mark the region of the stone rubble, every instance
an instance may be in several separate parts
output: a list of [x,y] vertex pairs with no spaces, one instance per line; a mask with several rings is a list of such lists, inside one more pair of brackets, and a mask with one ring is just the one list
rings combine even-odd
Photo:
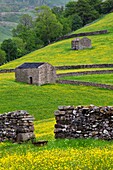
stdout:
[[13,142],[18,142],[18,143],[26,141],[35,137],[34,132],[34,124],[33,126],[34,117],[33,117],[27,112],[23,110],[18,111],[10,112],[4,114],[0,114],[0,142],[2,142],[8,140],[12,141]]
[[99,107],[92,105],[88,106],[76,106],[78,107],[70,106],[59,106],[57,111],[54,112],[56,121],[54,133],[55,133],[55,138],[91,138],[100,139],[109,140],[113,139],[113,106],[103,106]]

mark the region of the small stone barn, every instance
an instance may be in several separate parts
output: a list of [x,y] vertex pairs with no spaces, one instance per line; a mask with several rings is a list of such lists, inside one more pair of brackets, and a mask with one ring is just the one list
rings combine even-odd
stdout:
[[56,73],[55,66],[54,68],[51,64],[47,63],[25,63],[19,66],[15,69],[15,77],[16,81],[21,82],[25,82],[29,84],[33,84],[38,85],[48,84],[55,83],[56,79]]
[[79,50],[87,48],[91,48],[92,47],[91,44],[91,40],[89,38],[85,37],[81,39],[79,38],[77,38],[71,41],[73,42],[71,42],[72,48],[74,50]]

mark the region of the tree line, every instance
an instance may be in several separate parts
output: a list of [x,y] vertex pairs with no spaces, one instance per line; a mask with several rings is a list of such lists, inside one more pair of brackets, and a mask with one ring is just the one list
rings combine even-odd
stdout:
[[0,65],[3,65],[2,64],[18,58],[24,55],[33,51],[41,48],[53,42],[59,37],[70,33],[97,19],[104,14],[106,14],[113,11],[113,0],[79,0],[77,1],[71,1],[66,4],[65,7],[58,7],[56,6],[51,9],[47,6],[43,6],[35,8],[35,19],[33,19],[30,15],[26,14],[23,15],[20,19],[19,23],[16,28],[12,30],[13,36],[11,39],[4,40],[1,45],[0,52]]

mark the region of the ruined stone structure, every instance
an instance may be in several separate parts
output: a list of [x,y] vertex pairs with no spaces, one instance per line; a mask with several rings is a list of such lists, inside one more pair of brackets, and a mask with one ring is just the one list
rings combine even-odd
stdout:
[[8,140],[12,141],[13,142],[18,142],[18,143],[26,141],[31,139],[35,137],[34,132],[34,127],[33,122],[34,118],[30,115],[29,114],[29,113],[23,110],[19,111],[11,112],[8,113],[2,114],[0,114],[0,142],[2,142]]
[[57,111],[55,111],[55,115],[56,121],[54,133],[55,133],[55,138],[89,138],[102,139],[109,140],[113,139],[113,107],[109,106],[103,107],[99,107],[92,105],[86,107],[82,106],[76,106],[78,107],[70,106],[59,106]]
[[15,75],[16,81],[23,82],[27,82],[25,83],[32,84],[41,85],[46,84],[55,83],[56,79],[56,73],[55,66],[54,68],[51,64],[47,63],[25,63],[21,65],[15,69]]
[[71,43],[73,51],[74,50],[79,50],[87,48],[91,48],[91,40],[89,38],[85,37],[81,39],[79,38],[77,38],[73,40],[72,41]]

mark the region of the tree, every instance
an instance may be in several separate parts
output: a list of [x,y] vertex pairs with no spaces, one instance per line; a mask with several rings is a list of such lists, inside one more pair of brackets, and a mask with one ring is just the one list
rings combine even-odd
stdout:
[[104,0],[88,0],[88,2],[93,8],[94,9],[99,12],[100,15],[101,13],[101,5],[103,1]]
[[32,18],[30,15],[26,14],[24,14],[20,19],[19,23],[21,24],[19,25],[22,25],[26,27],[26,28],[30,28],[33,27],[33,23]]
[[63,28],[62,31],[62,35],[64,35],[71,32],[71,22],[68,17],[65,17],[64,14],[64,7],[63,6],[59,7],[56,7],[56,6],[52,8],[52,12],[56,15],[58,21],[62,24]]
[[32,22],[32,17],[27,14],[25,14],[20,18],[19,23],[16,28],[15,27],[12,31],[14,37],[19,37],[24,40],[26,37],[26,32],[31,29],[33,29],[34,25],[33,20]]
[[24,55],[25,53],[26,55],[26,51],[25,46],[26,45],[21,38],[17,37],[13,37],[12,39],[14,43],[15,43],[17,48],[17,53],[18,51],[17,56],[18,58]]
[[[40,47],[41,47],[42,43],[39,38],[38,36],[37,38],[36,31],[33,29],[27,29],[26,27],[19,24],[16,29],[13,29],[13,35],[14,37],[18,37],[18,38],[22,39],[23,42],[25,46],[25,53],[28,53]],[[38,44],[37,46],[37,43],[41,42],[41,45]]]
[[[37,43],[39,39],[36,35],[36,34],[34,30],[34,22],[32,21],[32,17],[26,14],[22,16],[20,20],[19,24],[18,24],[16,29],[13,29],[13,37],[17,37],[19,38],[23,41],[22,44],[24,43],[24,48],[25,46],[24,54],[26,53],[28,53],[36,49],[37,49],[38,45],[37,47]],[[21,55],[20,53],[21,56],[24,53],[23,52],[18,48],[19,51],[23,53]]]
[[89,4],[87,0],[78,0],[77,3],[76,7],[77,9],[77,13],[81,18],[83,22],[83,26],[84,25],[91,22],[99,17],[99,15],[98,11],[97,11]]
[[108,13],[113,10],[113,0],[106,0],[102,2],[101,7],[102,13],[106,14],[107,13]]
[[67,17],[76,13],[77,13],[77,7],[76,9],[77,2],[73,1],[69,1],[66,5],[65,10],[65,14],[63,14]]
[[5,51],[4,51],[0,49],[0,65],[2,65],[6,60],[6,55]]
[[26,34],[27,30],[29,29],[19,23],[16,28],[15,27],[12,31],[13,37],[18,37],[22,39],[23,39],[23,42],[27,37],[26,38]]
[[71,27],[72,31],[74,31],[82,27],[83,26],[83,22],[81,18],[78,14],[74,14],[76,15],[73,15],[70,17],[71,23],[72,21],[71,25],[72,29]]
[[55,15],[56,14],[53,14],[50,8],[46,6],[44,6],[42,7],[38,9],[37,8],[38,12],[40,9],[40,13],[39,11],[37,15],[36,26],[36,30],[35,28],[37,35],[37,37],[43,41],[45,45],[49,44],[50,42],[54,40],[58,37],[62,35],[62,31],[63,27],[62,25],[57,19]]
[[37,36],[35,30],[33,29],[34,30],[30,29],[32,30],[27,30],[26,35],[27,35],[25,41],[26,43],[25,48],[27,52],[28,53],[37,49],[41,48],[43,45],[43,41],[40,40],[39,36]]
[[17,55],[18,53],[16,44],[14,43],[12,39],[6,39],[8,40],[4,40],[1,45],[1,49],[5,51],[6,53],[6,61],[8,61],[8,62],[17,58]]
[[63,17],[59,18],[59,22],[61,23],[63,27],[62,31],[62,35],[65,35],[71,32],[71,20],[68,18],[66,18],[62,16]]
[[64,8],[63,6],[59,7],[55,6],[52,8],[52,13],[54,13],[56,15],[57,19],[61,18],[63,16]]

